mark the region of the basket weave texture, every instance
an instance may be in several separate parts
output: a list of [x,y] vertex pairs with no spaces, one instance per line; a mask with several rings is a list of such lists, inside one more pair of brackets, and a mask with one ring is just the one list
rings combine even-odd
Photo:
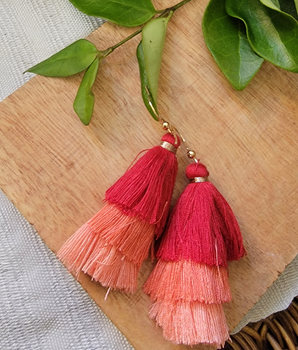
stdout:
[[287,350],[298,350],[298,298],[297,296],[286,310],[276,313],[267,318],[255,323],[251,323],[244,327],[241,331],[234,335],[231,335],[231,341],[227,341],[224,348],[226,350]]

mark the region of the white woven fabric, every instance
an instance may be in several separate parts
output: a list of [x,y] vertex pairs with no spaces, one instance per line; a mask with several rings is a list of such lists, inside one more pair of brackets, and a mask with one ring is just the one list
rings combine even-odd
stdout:
[[290,304],[294,297],[298,295],[298,254],[294,260],[290,263],[279,277],[274,283],[246,315],[232,332],[234,334],[238,332],[246,325],[251,322],[256,322],[267,317],[272,314],[279,311],[286,309]]
[[[1,303],[0,322],[0,350],[28,350],[61,350],[65,349],[86,350],[134,350],[125,338],[101,311],[46,246],[35,231],[0,191],[0,299]],[[0,0],[0,102],[31,78],[33,74],[22,74],[26,69],[43,60],[80,38],[85,37],[103,23],[102,19],[85,16],[75,9],[68,0]]]
[[0,298],[1,302],[0,323],[0,350],[7,350],[73,350],[134,350],[125,338],[93,302],[88,295],[57,259],[55,255],[47,248],[32,226],[28,223],[14,207],[0,190]]
[[85,37],[97,28],[103,23],[103,19],[85,16],[79,11],[67,0],[0,0],[0,7],[0,101],[9,95],[31,78],[34,75],[30,73],[22,74],[25,70],[54,54],[66,46],[79,39]]

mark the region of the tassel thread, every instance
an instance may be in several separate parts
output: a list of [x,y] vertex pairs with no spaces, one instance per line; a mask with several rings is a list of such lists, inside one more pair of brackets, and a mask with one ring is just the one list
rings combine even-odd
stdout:
[[113,185],[106,192],[105,200],[106,205],[86,223],[72,236],[67,240],[58,253],[59,258],[71,272],[78,276],[80,271],[90,275],[92,279],[111,289],[118,289],[132,294],[137,288],[137,276],[142,263],[147,257],[155,235],[158,236],[164,228],[178,168],[176,156],[173,150],[177,149],[179,144],[172,135],[168,133],[162,137],[162,143],[171,145],[172,149],[170,150],[163,146],[156,146],[149,150]]
[[230,207],[218,190],[206,180],[209,174],[204,164],[196,163],[188,166],[186,173],[191,182],[183,192],[173,210],[157,253],[158,262],[144,286],[145,293],[149,294],[153,302],[149,315],[162,327],[164,337],[177,344],[193,345],[201,343],[223,347],[225,342],[229,337],[229,332],[222,306],[222,304],[231,301],[231,294],[228,279],[227,262],[233,260],[238,260],[246,254],[242,241],[242,237],[238,224]]

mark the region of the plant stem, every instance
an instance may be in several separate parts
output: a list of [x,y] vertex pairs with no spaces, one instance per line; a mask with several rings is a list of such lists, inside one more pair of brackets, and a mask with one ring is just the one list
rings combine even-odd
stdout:
[[[108,56],[110,54],[117,48],[133,38],[134,37],[140,33],[141,33],[142,29],[143,28],[141,28],[136,31],[121,41],[114,45],[108,48],[104,51],[102,52],[102,56],[103,58]],[[189,2],[193,0],[182,0],[182,1],[171,7],[157,12],[161,14],[157,17],[162,17],[167,15],[170,13],[172,14],[170,15],[171,17],[174,11],[175,11]]]
[[184,0],[179,3],[168,9],[171,11],[175,11],[186,4],[187,3],[193,0]]
[[104,57],[108,56],[111,53],[117,48],[125,43],[137,35],[142,31],[142,28],[139,29],[121,41],[107,49],[105,55],[104,53]]

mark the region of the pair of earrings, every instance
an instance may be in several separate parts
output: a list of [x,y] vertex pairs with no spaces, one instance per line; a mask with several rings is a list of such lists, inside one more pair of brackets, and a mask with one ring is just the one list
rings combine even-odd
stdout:
[[196,159],[193,151],[188,150],[188,157],[195,161],[186,168],[186,175],[190,181],[177,202],[168,219],[171,198],[178,169],[176,152],[180,144],[181,136],[176,129],[159,117],[167,133],[162,137],[161,144],[148,151],[113,185],[106,192],[105,199],[106,205],[74,234],[66,242],[58,252],[58,257],[72,273],[77,274],[82,271],[109,289],[117,289],[131,294],[137,289],[137,276],[143,262],[147,258],[153,242],[162,235],[156,256],[158,261],[143,288],[153,301],[149,314],[162,327],[164,337],[174,343],[190,345],[201,343],[212,344],[219,348],[223,346],[229,335],[222,304],[231,300],[227,269],[228,261],[237,260],[246,254],[238,224],[230,207],[218,190],[208,180],[208,172],[205,166]]

